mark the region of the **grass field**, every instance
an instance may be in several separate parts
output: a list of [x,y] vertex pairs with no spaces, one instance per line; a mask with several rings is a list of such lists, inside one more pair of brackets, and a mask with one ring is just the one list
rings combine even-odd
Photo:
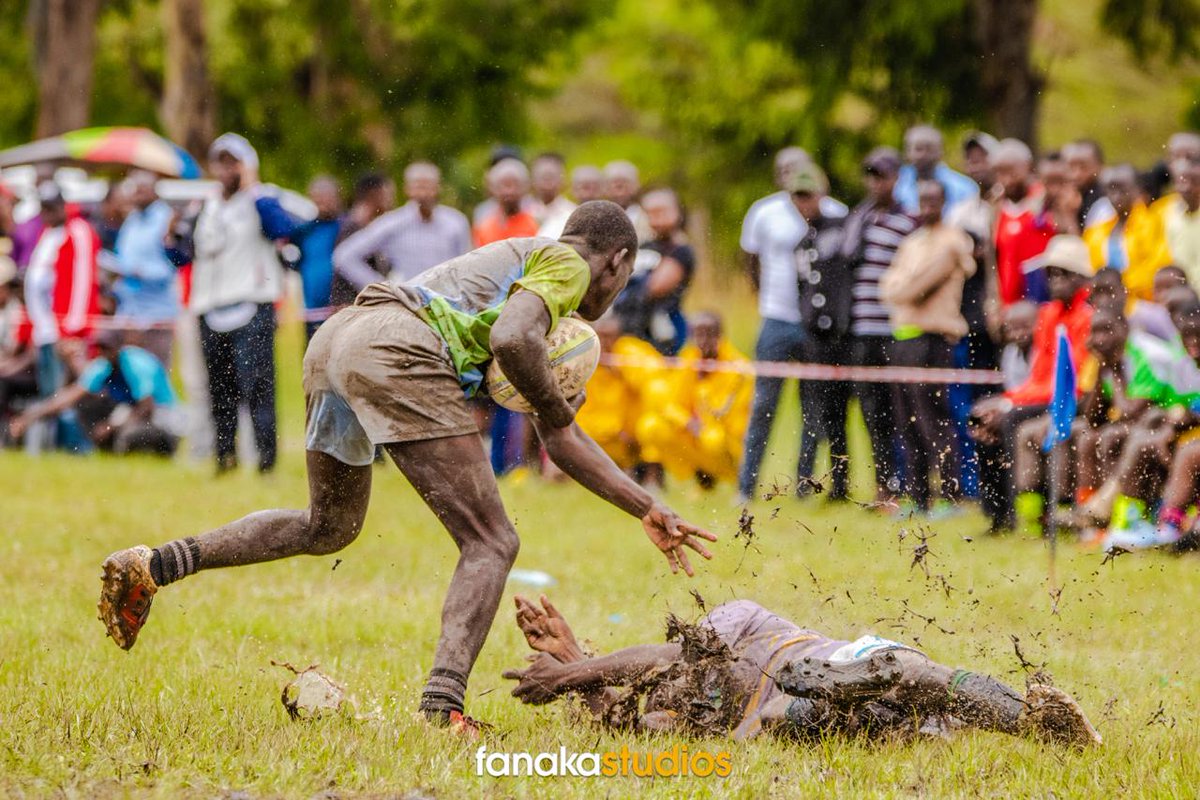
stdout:
[[[869,630],[918,644],[940,661],[983,669],[1020,686],[1024,676],[1012,642],[1082,701],[1107,741],[1100,752],[1074,753],[988,733],[887,747],[833,739],[815,744],[688,742],[690,748],[730,751],[734,773],[727,779],[494,779],[475,775],[475,749],[412,720],[438,628],[438,611],[455,553],[444,533],[392,467],[378,469],[369,521],[359,541],[340,554],[200,575],[161,591],[138,647],[126,655],[105,639],[94,612],[100,560],[117,547],[191,534],[259,508],[305,504],[294,332],[281,348],[284,452],[279,473],[265,480],[248,473],[217,480],[206,465],[0,454],[6,529],[0,552],[0,794],[11,796],[296,797],[328,796],[533,797],[874,797],[1193,797],[1200,783],[1200,686],[1195,649],[1198,560],[1138,554],[1102,566],[1100,554],[1063,547],[1058,572],[1065,588],[1057,615],[1050,612],[1044,546],[1030,538],[986,539],[975,514],[932,526],[927,576],[912,564],[917,529],[863,510],[781,498],[756,503],[753,547],[734,537],[739,513],[727,488],[705,497],[680,487],[669,499],[723,538],[694,581],[670,575],[635,523],[575,487],[508,478],[501,487],[524,541],[518,567],[549,571],[559,583],[549,592],[580,633],[601,650],[661,639],[666,612],[695,617],[694,588],[712,605],[732,597],[750,597],[803,623],[849,639]],[[492,750],[658,750],[676,744],[666,739],[611,735],[580,724],[559,707],[525,708],[509,697],[500,670],[520,664],[527,651],[505,605],[472,678],[467,709],[498,726]],[[300,723],[289,721],[278,699],[288,674],[270,661],[319,665],[348,688],[361,712]],[[781,429],[771,471],[784,472],[790,436]]]

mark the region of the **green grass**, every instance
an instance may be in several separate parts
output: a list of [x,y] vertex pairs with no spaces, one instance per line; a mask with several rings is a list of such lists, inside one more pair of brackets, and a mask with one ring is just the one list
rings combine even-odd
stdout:
[[[1130,555],[1102,567],[1100,555],[1063,546],[1058,572],[1065,587],[1058,615],[1050,612],[1044,547],[1030,538],[985,539],[975,514],[934,526],[928,577],[911,563],[916,531],[863,510],[781,498],[757,503],[754,547],[733,538],[738,515],[727,487],[704,497],[683,486],[669,495],[679,509],[723,535],[714,558],[693,581],[671,576],[634,522],[577,488],[510,478],[501,488],[524,541],[518,567],[547,570],[559,580],[551,594],[580,633],[602,651],[661,638],[666,612],[695,616],[694,588],[712,605],[734,596],[752,598],[803,623],[847,639],[871,631],[918,644],[939,661],[988,671],[1019,685],[1023,679],[1010,637],[1087,707],[1107,741],[1099,752],[1072,753],[994,734],[966,734],[953,741],[880,746],[834,740],[803,746],[766,741],[689,743],[690,749],[730,750],[734,771],[729,779],[498,779],[476,777],[474,749],[412,720],[438,628],[438,611],[455,553],[444,533],[392,467],[378,469],[371,512],[360,540],[338,555],[202,574],[162,591],[138,647],[126,655],[105,639],[94,610],[101,558],[118,547],[192,534],[259,508],[305,503],[294,329],[281,346],[285,450],[278,474],[265,480],[248,473],[216,480],[207,466],[137,459],[0,456],[6,533],[0,552],[0,794],[37,796],[310,796],[328,790],[340,796],[394,796],[417,790],[435,797],[690,797],[695,796],[1184,797],[1200,786],[1200,699],[1195,656],[1196,559]],[[608,734],[578,723],[559,707],[523,708],[508,696],[501,670],[521,663],[526,651],[506,600],[469,687],[468,709],[500,727],[495,750],[658,750],[674,741]],[[348,687],[365,719],[349,715],[291,723],[278,699],[287,676],[272,660],[316,664]],[[792,438],[783,420],[770,472],[786,472]]]

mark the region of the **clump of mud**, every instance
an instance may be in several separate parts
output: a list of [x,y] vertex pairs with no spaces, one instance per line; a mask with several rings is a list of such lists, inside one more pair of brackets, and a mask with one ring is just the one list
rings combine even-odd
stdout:
[[667,640],[681,644],[681,657],[677,661],[650,669],[618,694],[603,714],[603,722],[614,728],[635,729],[644,714],[668,715],[674,722],[674,727],[699,736],[725,735],[738,723],[746,700],[731,669],[737,658],[711,629],[702,625],[690,624],[670,614],[667,621]]
[[316,664],[299,671],[290,664],[271,661],[273,665],[282,667],[292,672],[295,677],[282,688],[281,701],[292,720],[311,719],[327,713],[339,712],[346,700],[346,690],[331,678],[318,670]]

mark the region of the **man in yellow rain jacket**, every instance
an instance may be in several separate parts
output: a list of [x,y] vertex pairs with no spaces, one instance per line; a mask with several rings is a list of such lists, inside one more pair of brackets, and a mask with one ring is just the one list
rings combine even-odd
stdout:
[[642,414],[644,395],[655,382],[666,383],[662,358],[652,345],[635,337],[622,334],[619,320],[615,316],[607,315],[593,324],[601,345],[601,351],[635,363],[612,366],[601,363],[586,386],[586,401],[577,414],[576,419],[581,428],[623,469],[630,470],[643,460],[636,437],[637,424]]
[[691,317],[690,343],[679,353],[685,367],[673,371],[670,382],[652,381],[644,398],[643,413],[636,429],[644,460],[662,463],[669,473],[680,479],[697,478],[706,489],[720,480],[736,480],[753,392],[753,375],[741,372],[700,370],[699,364],[703,359],[746,364],[748,359],[723,338],[721,318],[716,313],[704,312]]
[[1113,217],[1088,227],[1083,233],[1094,272],[1108,266],[1122,273],[1124,282],[1131,296],[1145,300],[1152,299],[1154,277],[1158,270],[1172,262],[1167,245],[1162,215],[1149,209],[1141,197],[1135,169],[1126,163],[1106,169],[1102,174],[1102,186],[1116,213]]

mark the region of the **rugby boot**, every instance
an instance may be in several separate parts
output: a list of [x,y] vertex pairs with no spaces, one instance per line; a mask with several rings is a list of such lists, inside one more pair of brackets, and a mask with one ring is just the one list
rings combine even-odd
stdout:
[[105,624],[108,634],[124,651],[132,648],[149,614],[153,597],[158,588],[151,576],[150,569],[151,549],[143,544],[113,553],[103,562],[102,589],[98,605],[99,619]]

